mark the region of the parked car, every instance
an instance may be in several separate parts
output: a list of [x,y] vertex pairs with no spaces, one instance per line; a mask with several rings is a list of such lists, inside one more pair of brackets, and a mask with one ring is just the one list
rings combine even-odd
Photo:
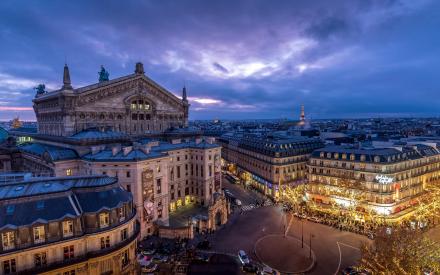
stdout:
[[202,249],[206,250],[211,248],[211,245],[209,241],[207,240],[202,240],[204,241],[200,241],[197,245],[197,246],[198,249]]
[[142,251],[142,255],[146,256],[150,256],[154,254],[155,254],[156,250],[154,249],[146,249]]
[[243,250],[239,250],[238,255],[239,260],[243,266],[244,265],[245,265],[250,263],[249,259],[247,255]]
[[243,265],[242,270],[243,268],[243,271],[250,273],[256,273],[258,270],[257,266],[251,262],[248,264]]
[[351,266],[344,268],[340,273],[340,274],[345,275],[368,275],[369,273],[367,271],[363,270],[359,270],[352,266]]
[[265,266],[256,273],[259,275],[279,275],[281,274],[277,271],[267,266]]
[[169,261],[169,257],[165,255],[157,254],[156,254],[152,257],[152,261],[155,263],[165,263]]
[[158,265],[152,262],[149,263],[149,264],[141,266],[141,272],[144,273],[149,273],[154,272],[158,270]]
[[194,261],[199,262],[209,262],[210,258],[210,255],[206,253],[202,253],[198,252],[199,253],[196,253],[194,257]]
[[235,199],[235,203],[237,206],[241,206],[242,204],[242,203],[239,199]]

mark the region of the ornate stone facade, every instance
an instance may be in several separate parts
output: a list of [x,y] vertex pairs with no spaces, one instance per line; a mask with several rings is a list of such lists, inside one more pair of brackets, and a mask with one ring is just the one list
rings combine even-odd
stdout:
[[64,86],[59,90],[37,94],[33,101],[38,124],[38,132],[42,134],[68,137],[86,129],[95,128],[102,130],[111,130],[125,133],[132,136],[140,136],[145,134],[163,132],[172,127],[187,127],[189,106],[186,96],[186,90],[184,90],[182,100],[177,97],[144,75],[142,63],[138,63],[134,74],[107,81],[103,81],[84,87],[75,89],[71,88],[69,71],[66,65],[64,72]]

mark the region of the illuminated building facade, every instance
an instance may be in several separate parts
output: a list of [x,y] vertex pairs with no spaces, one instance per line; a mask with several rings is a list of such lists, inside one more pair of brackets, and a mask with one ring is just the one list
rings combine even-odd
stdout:
[[391,219],[398,219],[411,213],[414,208],[424,197],[428,183],[434,183],[440,179],[440,154],[438,149],[431,146],[419,144],[390,148],[364,148],[358,149],[341,146],[332,146],[314,151],[308,165],[308,200],[316,202],[323,209],[329,208],[331,204],[342,210],[347,209],[354,209],[358,214],[367,213]]
[[136,244],[139,233],[139,227],[135,218],[136,214],[131,194],[120,187],[115,178],[100,176],[85,176],[29,180],[21,182],[7,183],[0,183],[0,274],[60,274],[65,275],[96,274],[135,274]]
[[38,91],[34,101],[34,107],[38,123],[38,132],[34,133],[14,131],[14,137],[31,136],[34,141],[18,145],[23,161],[24,171],[31,172],[35,176],[65,176],[104,175],[116,177],[123,188],[132,193],[141,230],[141,237],[155,233],[158,224],[166,227],[169,223],[169,214],[184,206],[192,204],[207,208],[214,203],[214,194],[221,191],[221,168],[220,164],[221,146],[214,143],[212,138],[202,138],[199,131],[186,127],[189,106],[185,87],[182,92],[181,100],[144,75],[142,64],[137,63],[134,74],[110,80],[102,76],[99,83],[76,89],[72,89],[68,67],[64,67],[63,88],[50,92]]
[[287,138],[281,138],[248,134],[225,134],[217,140],[222,146],[222,157],[226,165],[233,172],[239,174],[242,179],[258,188],[270,197],[277,198],[279,195],[278,190],[280,185],[289,184],[295,184],[302,181],[306,178],[306,165],[311,153],[316,149],[325,146],[319,139],[301,137]]

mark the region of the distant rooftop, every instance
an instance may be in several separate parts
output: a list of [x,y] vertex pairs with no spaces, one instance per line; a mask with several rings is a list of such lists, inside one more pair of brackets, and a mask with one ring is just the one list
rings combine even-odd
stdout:
[[98,176],[87,176],[51,178],[40,178],[0,185],[0,200],[41,195],[44,194],[64,192],[76,188],[85,188],[109,185],[117,182],[117,179],[111,177],[96,175]]

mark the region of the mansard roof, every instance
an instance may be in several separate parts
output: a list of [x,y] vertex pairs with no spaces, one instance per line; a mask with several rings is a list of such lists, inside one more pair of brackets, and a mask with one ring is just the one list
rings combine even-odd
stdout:
[[79,157],[75,150],[62,147],[58,146],[51,145],[39,143],[27,143],[19,146],[19,150],[35,155],[39,157],[44,158],[45,154],[49,156],[51,161],[57,161],[75,159]]
[[97,213],[104,209],[109,210],[119,207],[124,203],[132,201],[132,195],[117,184],[117,179],[103,176],[85,176],[81,177],[46,178],[0,185],[0,230],[6,228],[13,229],[22,226],[28,226],[37,223],[47,223],[62,220],[67,217],[74,218],[87,213]]
[[345,160],[360,161],[363,156],[364,162],[368,162],[391,163],[422,158],[424,157],[438,155],[440,154],[439,150],[430,146],[420,144],[415,145],[405,146],[398,148],[356,148],[349,146],[330,146],[316,150],[312,153],[312,157],[316,158],[331,159],[336,159],[343,160],[342,154],[346,154]]
[[130,137],[126,134],[121,132],[111,131],[110,130],[106,131],[100,131],[96,129],[87,129],[70,136],[71,139],[80,140],[93,140],[100,139],[98,140],[113,139],[126,139]]
[[236,143],[238,147],[248,150],[271,156],[285,157],[305,154],[309,154],[316,149],[324,146],[324,143],[320,139],[304,137],[274,137],[266,135],[232,134],[223,134],[219,140],[228,143]]
[[[90,153],[83,156],[82,158],[89,161],[100,161],[104,162],[109,161],[141,161],[149,159],[159,158],[167,156],[167,152],[175,150],[188,149],[210,149],[222,147],[218,144],[212,143],[207,142],[203,140],[199,142],[193,141],[184,141],[177,143],[173,143],[162,141],[158,141],[157,146],[151,146],[149,152],[147,153],[137,146],[133,146],[132,150],[126,154],[123,153],[123,150],[119,150],[115,155],[112,151],[112,148],[106,148],[96,153]],[[152,140],[146,139],[139,140],[142,144],[146,144]]]

